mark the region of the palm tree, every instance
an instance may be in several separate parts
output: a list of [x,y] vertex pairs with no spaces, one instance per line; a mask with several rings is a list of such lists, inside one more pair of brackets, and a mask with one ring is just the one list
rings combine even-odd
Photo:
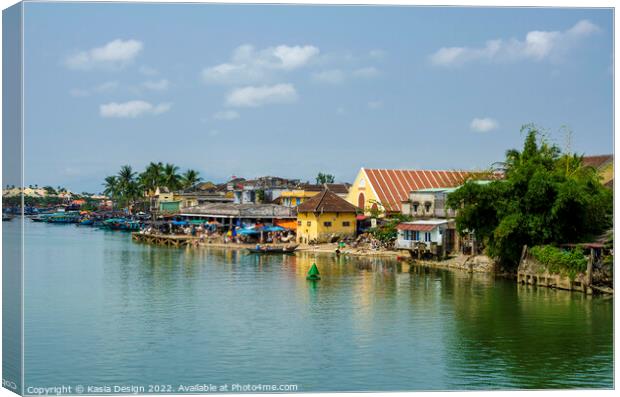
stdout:
[[181,188],[184,189],[188,189],[192,187],[201,181],[203,179],[199,176],[199,172],[195,170],[189,169],[180,177],[181,183]]
[[104,187],[106,188],[104,189],[103,194],[111,198],[113,204],[118,199],[119,195],[119,186],[118,181],[116,176],[109,176],[105,178]]
[[129,165],[123,165],[118,174],[117,179],[119,187],[120,194],[123,202],[128,206],[130,213],[132,207],[137,199],[140,195],[140,190],[138,185],[135,179],[136,174]]
[[139,181],[140,185],[145,192],[145,194],[149,197],[153,195],[158,187],[163,186],[163,164],[160,162],[157,163],[151,162],[146,168],[144,172],[139,175]]
[[167,187],[171,191],[177,190],[180,185],[180,176],[178,175],[179,167],[175,166],[176,165],[167,162],[163,169],[163,185]]

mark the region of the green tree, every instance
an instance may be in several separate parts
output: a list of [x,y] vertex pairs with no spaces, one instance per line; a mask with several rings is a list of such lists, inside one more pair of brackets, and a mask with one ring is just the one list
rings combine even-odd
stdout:
[[164,165],[160,162],[156,163],[152,162],[146,167],[145,171],[140,174],[138,178],[141,188],[145,191],[146,195],[150,197],[153,195],[157,188],[164,185]]
[[180,177],[178,173],[179,167],[167,162],[163,168],[163,176],[162,178],[163,186],[167,187],[171,191],[178,190],[180,186]]
[[180,184],[182,189],[188,189],[194,186],[199,183],[202,179],[199,175],[198,171],[192,169],[188,169],[180,178]]
[[462,234],[469,230],[475,232],[478,241],[483,241],[489,255],[498,259],[503,264],[512,267],[517,265],[523,245],[531,246],[554,243],[576,242],[587,240],[612,226],[612,192],[601,185],[595,169],[583,166],[581,157],[568,153],[562,154],[558,147],[548,143],[534,126],[526,125],[521,130],[527,133],[522,151],[509,150],[501,167],[505,174],[505,179],[485,184],[470,181],[448,196],[448,206],[459,211],[456,218],[457,231]]
[[316,183],[319,184],[330,183],[334,183],[335,180],[334,175],[330,174],[325,174],[321,172],[319,172],[316,178]]

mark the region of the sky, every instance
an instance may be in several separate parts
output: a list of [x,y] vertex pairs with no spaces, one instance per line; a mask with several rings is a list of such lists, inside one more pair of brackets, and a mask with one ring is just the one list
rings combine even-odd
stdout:
[[352,182],[360,168],[455,169],[483,169],[503,159],[506,149],[522,147],[521,126],[532,122],[545,131],[549,139],[565,149],[570,130],[570,150],[584,155],[613,153],[613,12],[609,9],[307,6],[103,3],[26,3],[24,11],[24,78],[25,184],[64,186],[73,191],[101,192],[103,179],[127,163],[140,172],[150,161],[172,162],[182,169],[198,169],[203,179],[221,183],[233,176],[251,178],[267,175],[313,180],[319,171],[334,174],[337,181]]

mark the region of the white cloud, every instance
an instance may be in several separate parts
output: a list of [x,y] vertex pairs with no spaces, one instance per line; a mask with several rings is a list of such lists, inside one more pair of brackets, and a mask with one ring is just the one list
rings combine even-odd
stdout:
[[156,115],[167,112],[171,107],[171,103],[163,103],[156,105],[154,105],[148,102],[140,100],[127,101],[129,102],[119,103],[113,102],[100,105],[100,116],[107,118],[134,118],[145,115]]
[[235,89],[229,93],[226,99],[227,105],[237,107],[257,107],[269,104],[278,104],[291,103],[296,101],[298,97],[297,93],[293,85],[289,84],[278,84],[270,86],[265,85],[261,86],[251,86]]
[[373,110],[381,108],[383,106],[383,102],[381,101],[371,101],[367,103],[368,108]]
[[214,114],[213,114],[212,118],[216,120],[220,120],[231,121],[239,118],[240,116],[238,112],[231,110],[227,110],[225,111],[221,111]]
[[114,91],[118,88],[118,82],[114,81],[109,81],[98,85],[89,89],[82,89],[78,88],[70,90],[70,95],[76,97],[86,97],[94,94],[101,93],[106,93]]
[[141,85],[147,89],[155,91],[163,91],[168,89],[169,85],[169,81],[166,79],[160,79],[162,80],[154,81],[146,81]]
[[360,78],[372,78],[377,77],[380,73],[378,69],[374,67],[365,67],[353,71],[353,76]]
[[380,49],[374,49],[370,51],[369,52],[369,56],[372,58],[379,59],[384,59],[386,52]]
[[497,121],[491,118],[474,118],[470,124],[470,130],[477,132],[488,132],[497,128],[499,125]]
[[208,134],[212,137],[214,137],[220,134],[220,131],[218,130],[211,130],[207,132],[209,133]]
[[279,71],[289,71],[303,67],[310,63],[320,52],[318,48],[310,45],[300,46],[291,46],[281,45],[258,50],[251,45],[246,44],[238,47],[234,50],[230,61],[203,69],[202,74],[203,82],[211,84],[243,84],[254,83],[268,80],[270,76]]
[[135,40],[125,40],[118,39],[108,43],[101,47],[94,48],[89,50],[76,53],[65,60],[65,65],[71,69],[76,69],[87,70],[99,67],[101,68],[120,69],[133,61],[143,48],[142,42]]
[[154,76],[158,74],[159,72],[154,68],[144,65],[143,65],[139,68],[139,72],[144,75],[147,76]]
[[333,70],[328,70],[316,73],[312,76],[314,80],[319,82],[331,84],[340,84],[344,82],[345,78],[345,74],[341,70],[337,69],[331,69]]
[[565,31],[529,31],[523,40],[513,39],[506,40],[502,39],[488,40],[483,47],[443,47],[430,56],[430,61],[434,64],[440,66],[455,66],[474,61],[507,62],[522,60],[526,59],[538,61],[559,58],[575,45],[579,40],[601,30],[600,28],[587,20],[581,20],[572,27]]

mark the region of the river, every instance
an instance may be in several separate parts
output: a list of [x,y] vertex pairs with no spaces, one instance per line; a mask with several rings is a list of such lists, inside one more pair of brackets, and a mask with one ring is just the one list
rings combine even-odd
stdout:
[[[613,299],[521,285],[494,276],[411,266],[393,260],[310,254],[260,256],[232,250],[201,248],[174,249],[132,243],[129,234],[76,226],[34,223],[26,219],[24,224],[25,246],[25,388],[61,385],[164,385],[176,393],[180,385],[207,384],[293,384],[301,391],[377,391],[578,388],[613,388]],[[315,261],[323,280],[309,283],[304,275]],[[3,224],[3,233],[18,233],[20,218]]]

